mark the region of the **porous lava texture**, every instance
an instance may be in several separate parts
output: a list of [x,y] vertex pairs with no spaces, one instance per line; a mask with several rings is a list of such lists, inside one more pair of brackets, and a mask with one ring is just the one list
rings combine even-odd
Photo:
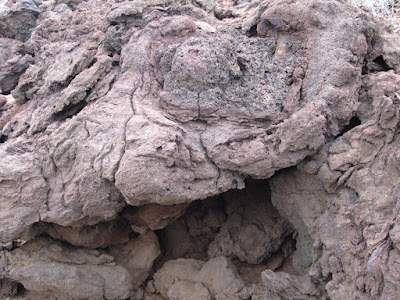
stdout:
[[195,0],[63,0],[0,1],[0,299],[144,299],[148,300],[271,299],[400,299],[400,138],[399,131],[400,93],[400,38],[385,22],[340,0],[267,0],[263,1]]

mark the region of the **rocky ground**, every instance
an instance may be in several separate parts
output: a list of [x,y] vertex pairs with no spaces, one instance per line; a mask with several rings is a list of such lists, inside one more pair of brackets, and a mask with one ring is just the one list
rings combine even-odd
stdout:
[[400,134],[400,39],[391,26],[373,18],[371,14],[338,0],[282,0],[260,1],[170,0],[122,1],[118,0],[10,1],[2,2],[0,16],[0,299],[182,299],[397,299],[400,292]]

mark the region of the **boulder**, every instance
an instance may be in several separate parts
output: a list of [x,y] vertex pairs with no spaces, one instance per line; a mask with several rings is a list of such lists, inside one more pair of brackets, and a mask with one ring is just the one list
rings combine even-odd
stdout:
[[77,299],[92,298],[119,299],[128,297],[132,289],[132,278],[128,271],[122,266],[116,265],[112,256],[106,254],[96,250],[79,249],[72,247],[67,247],[61,244],[46,238],[37,238],[33,241],[25,244],[23,246],[12,251],[2,252],[0,255],[1,273],[1,277],[21,283],[26,289],[39,292],[43,295],[57,295]]

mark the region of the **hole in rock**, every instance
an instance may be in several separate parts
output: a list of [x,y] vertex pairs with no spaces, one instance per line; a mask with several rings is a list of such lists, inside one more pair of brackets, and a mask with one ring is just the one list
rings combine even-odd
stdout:
[[4,143],[8,140],[8,136],[6,135],[0,135],[0,143]]
[[363,65],[362,72],[363,75],[370,73],[379,72],[386,71],[384,72],[391,70],[392,68],[387,64],[382,55],[381,55],[370,61],[365,60]]
[[353,116],[350,120],[348,124],[342,130],[337,137],[339,137],[343,135],[347,132],[354,128],[355,127],[361,125],[361,121],[357,116]]
[[252,37],[256,37],[258,35],[257,32],[257,25],[253,25],[250,29],[249,32],[249,36]]
[[54,120],[57,121],[62,121],[67,119],[79,113],[87,104],[85,101],[82,101],[76,104],[70,104],[65,107],[59,112],[55,114],[54,115]]
[[330,271],[328,275],[325,279],[325,282],[330,282],[333,278],[333,276],[331,272]]
[[17,295],[20,295],[26,293],[27,291],[24,286],[20,283],[17,283]]
[[243,73],[247,70],[246,69],[245,63],[243,58],[238,58],[237,61],[239,67],[241,72]]
[[3,299],[12,299],[10,298],[11,296],[13,300],[15,296],[21,297],[21,299],[25,299],[26,298],[22,298],[26,293],[26,291],[23,285],[17,282],[5,279],[0,279],[0,298]]
[[161,268],[165,262],[181,258],[189,258],[207,261],[214,257],[225,256],[231,260],[244,280],[250,283],[261,283],[261,277],[260,273],[266,269],[277,271],[282,271],[293,274],[297,274],[292,265],[292,255],[296,248],[296,242],[293,238],[295,232],[288,221],[281,216],[276,208],[272,205],[270,188],[268,180],[260,180],[248,179],[246,183],[246,188],[242,190],[232,190],[217,196],[203,200],[192,202],[182,216],[164,228],[157,231],[162,252],[155,265],[155,270]]
[[379,56],[373,60],[373,64],[374,63],[382,69],[378,71],[387,71],[391,69],[387,64],[384,59],[382,55]]

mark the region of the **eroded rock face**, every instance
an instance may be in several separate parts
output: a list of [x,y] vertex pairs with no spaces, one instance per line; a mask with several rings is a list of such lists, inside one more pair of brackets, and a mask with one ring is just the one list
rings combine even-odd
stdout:
[[0,10],[0,297],[38,297],[51,296],[68,299],[191,299],[348,299],[398,299],[400,227],[398,192],[399,177],[398,138],[400,94],[400,41],[398,36],[366,13],[337,0],[259,0],[249,1],[191,0],[116,1],[112,0],[32,1],[4,1]]
[[33,290],[45,294],[66,296],[77,299],[92,297],[109,299],[126,298],[130,294],[132,278],[126,269],[113,263],[113,257],[102,253],[96,250],[70,249],[48,239],[40,238],[36,238],[35,240],[11,252],[2,253],[0,260],[2,264],[1,276],[20,282],[29,290]]
[[[17,215],[28,226],[38,220],[55,223],[63,226],[90,225],[100,221],[112,219],[126,204],[141,205],[149,203],[176,204],[206,198],[234,188],[242,188],[244,177],[268,178],[277,170],[297,164],[308,155],[313,154],[350,119],[356,107],[361,80],[361,63],[367,54],[368,42],[373,38],[374,24],[366,16],[359,25],[350,14],[359,12],[335,1],[331,9],[340,21],[331,21],[310,4],[293,3],[287,8],[278,4],[260,6],[255,12],[251,10],[243,15],[242,32],[192,7],[152,8],[148,2],[110,4],[106,2],[81,2],[74,11],[61,4],[41,15],[43,22],[38,25],[30,40],[37,59],[24,73],[12,93],[20,103],[29,100],[25,109],[14,116],[2,130],[9,140],[1,149],[17,165],[26,154],[31,162],[23,161],[31,176],[41,174],[34,183],[44,186],[40,196],[31,195],[38,188],[28,192],[27,197],[33,197],[28,211]],[[104,29],[117,27],[131,37],[124,38],[121,31],[121,48],[102,47],[107,39]],[[254,38],[250,29],[279,14],[285,26],[271,26]],[[18,195],[8,197],[7,202],[17,203]],[[20,228],[8,233],[16,237],[24,229]],[[19,182],[14,176],[8,171],[3,176]],[[301,6],[304,10],[300,16],[293,15]],[[86,10],[91,10],[93,17],[85,18]],[[339,25],[349,27],[345,32],[338,30]],[[305,40],[316,45],[308,50]],[[348,39],[360,40],[358,44],[348,43]],[[179,10],[188,11],[185,15],[177,15]],[[314,53],[323,49],[325,56]],[[169,9],[172,16],[164,16]],[[12,211],[2,210],[6,216]]]
[[128,224],[122,220],[115,220],[110,222],[99,223],[95,225],[78,227],[61,226],[56,224],[42,223],[39,226],[39,230],[47,234],[55,239],[67,241],[69,243],[76,246],[91,248],[104,248],[113,245],[125,243],[129,241],[129,236],[132,231]]

